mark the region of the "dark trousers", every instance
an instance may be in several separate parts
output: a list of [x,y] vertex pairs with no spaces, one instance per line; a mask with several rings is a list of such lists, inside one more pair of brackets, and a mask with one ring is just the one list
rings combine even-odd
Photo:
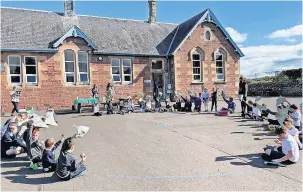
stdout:
[[201,110],[201,105],[195,105],[195,111],[200,112]]
[[65,181],[67,181],[76,177],[81,176],[85,173],[86,169],[87,169],[84,164],[80,164],[76,170],[72,172],[70,172],[70,175],[65,178],[58,178]]
[[279,125],[281,124],[277,121],[279,120],[268,119],[269,124],[272,125]]
[[[282,151],[282,147],[280,147],[282,146],[278,147],[278,151],[276,151],[272,150],[269,156],[266,154],[262,154],[262,159],[266,161],[271,161],[275,159],[279,159],[285,156],[285,155]],[[295,162],[289,161],[291,160],[287,160],[280,163],[285,164],[292,164]]]
[[241,111],[243,116],[244,116],[246,109],[246,99],[248,99],[244,96],[243,95],[243,99],[241,103]]
[[217,111],[217,99],[213,99],[212,97],[212,101],[211,110],[212,112],[215,105],[215,111]]
[[12,114],[15,112],[19,113],[18,104],[18,102],[12,102],[13,106]]

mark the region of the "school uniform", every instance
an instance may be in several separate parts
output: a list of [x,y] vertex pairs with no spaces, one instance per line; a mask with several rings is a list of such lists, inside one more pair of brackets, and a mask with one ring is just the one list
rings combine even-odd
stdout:
[[25,140],[27,148],[27,154],[29,158],[32,162],[32,163],[36,163],[40,164],[42,160],[42,156],[44,148],[43,144],[41,144],[39,140],[33,140],[32,137],[33,128],[32,126],[28,128],[25,135]]
[[297,110],[295,111],[290,113],[289,115],[293,120],[293,125],[299,130],[300,130],[301,124],[301,112],[300,114],[299,110]]
[[20,142],[18,138],[17,139],[17,135],[12,133],[8,131],[6,131],[3,136],[1,140],[1,156],[7,158],[14,158],[17,156],[15,155],[7,155],[6,152],[7,150],[18,147],[19,146],[26,150],[26,145],[23,144],[25,143]]
[[62,142],[61,140],[57,142],[56,142],[54,146],[50,150],[48,149],[44,149],[42,157],[42,163],[43,169],[47,172],[51,172],[55,171],[56,167],[56,161],[54,152]]

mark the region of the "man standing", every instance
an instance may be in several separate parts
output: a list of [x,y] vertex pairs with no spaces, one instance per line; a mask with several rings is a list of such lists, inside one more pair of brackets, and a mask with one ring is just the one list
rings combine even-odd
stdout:
[[242,77],[240,77],[239,82],[239,90],[238,94],[241,95],[242,100],[241,101],[241,116],[244,117],[245,117],[246,109],[246,101],[247,97],[248,87],[246,80]]

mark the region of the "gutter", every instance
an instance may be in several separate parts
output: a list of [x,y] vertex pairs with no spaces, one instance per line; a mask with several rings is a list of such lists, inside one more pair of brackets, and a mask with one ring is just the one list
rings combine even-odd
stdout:
[[92,52],[96,55],[107,55],[112,56],[110,55],[119,56],[137,56],[152,57],[166,57],[166,55],[161,55],[145,54],[141,54],[125,53],[116,53],[100,52]]
[[3,52],[27,52],[42,53],[55,53],[59,51],[57,49],[51,50],[38,50],[22,49],[1,49],[0,51]]

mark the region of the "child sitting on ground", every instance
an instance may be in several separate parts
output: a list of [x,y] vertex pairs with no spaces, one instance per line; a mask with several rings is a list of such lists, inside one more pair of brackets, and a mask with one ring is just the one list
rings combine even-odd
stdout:
[[201,97],[201,93],[199,93],[199,96],[191,96],[191,99],[195,101],[194,102],[195,108],[193,109],[197,112],[200,112],[201,110],[201,106],[202,102]]
[[297,106],[293,104],[294,105],[290,105],[290,112],[289,116],[293,119],[293,124],[295,127],[296,128],[299,130],[300,130],[301,124],[301,114],[299,109],[298,106]]
[[64,140],[64,135],[61,136],[63,137],[59,141],[55,143],[55,142],[54,138],[50,138],[45,141],[45,148],[43,152],[42,159],[42,165],[45,172],[54,172],[56,168],[56,161],[54,152]]
[[173,106],[174,111],[181,111],[181,101],[178,97],[176,100],[176,102]]
[[17,129],[17,124],[13,122],[11,122],[10,124],[9,122],[8,128],[5,132],[1,140],[1,157],[8,158],[15,158],[16,156],[17,155],[23,153],[26,149],[26,145],[18,140],[17,137],[18,127]]
[[255,102],[252,107],[252,115],[253,119],[260,120],[261,116],[261,112],[260,111],[257,107],[257,105]]
[[228,98],[230,99],[228,100],[224,97],[223,96],[224,101],[228,104],[228,107],[227,108],[223,108],[220,110],[228,110],[231,114],[234,113],[236,106],[235,102],[234,102],[232,97]]
[[65,140],[62,145],[62,148],[60,152],[60,157],[59,155],[56,171],[56,175],[57,175],[59,179],[66,181],[76,177],[79,176],[83,175],[86,170],[86,168],[84,164],[85,158],[86,160],[86,155],[82,153],[80,156],[81,157],[81,161],[80,161],[71,153],[74,151],[75,147],[75,143],[73,139],[77,137],[77,135],[72,136],[74,137],[70,137]]
[[42,166],[42,155],[44,148],[43,141],[39,141],[39,129],[33,127],[33,121],[31,120],[27,123],[27,127],[28,127],[25,140],[27,148],[27,154],[29,158],[31,161],[30,168],[34,169],[35,170]]
[[287,130],[281,127],[280,127],[276,129],[276,132],[279,138],[276,142],[277,143],[281,144],[281,147],[275,147],[274,149],[264,148],[265,154],[262,155],[262,158],[266,161],[270,161],[277,162],[285,164],[293,164],[298,162],[299,160],[299,150],[298,145],[296,141],[293,136],[290,135]]
[[134,112],[134,106],[133,102],[131,98],[129,98],[127,106],[128,113],[133,112]]
[[287,129],[289,134],[293,136],[298,144],[300,150],[302,150],[302,144],[300,140],[299,139],[299,131],[295,128],[293,124],[293,120],[290,118],[286,118],[283,123],[284,124],[284,128]]
[[100,104],[98,103],[94,105],[94,112],[93,116],[102,116],[102,112],[100,110]]
[[166,101],[165,100],[166,106],[166,110],[168,111],[172,111],[172,107],[173,107],[170,99],[168,97]]

